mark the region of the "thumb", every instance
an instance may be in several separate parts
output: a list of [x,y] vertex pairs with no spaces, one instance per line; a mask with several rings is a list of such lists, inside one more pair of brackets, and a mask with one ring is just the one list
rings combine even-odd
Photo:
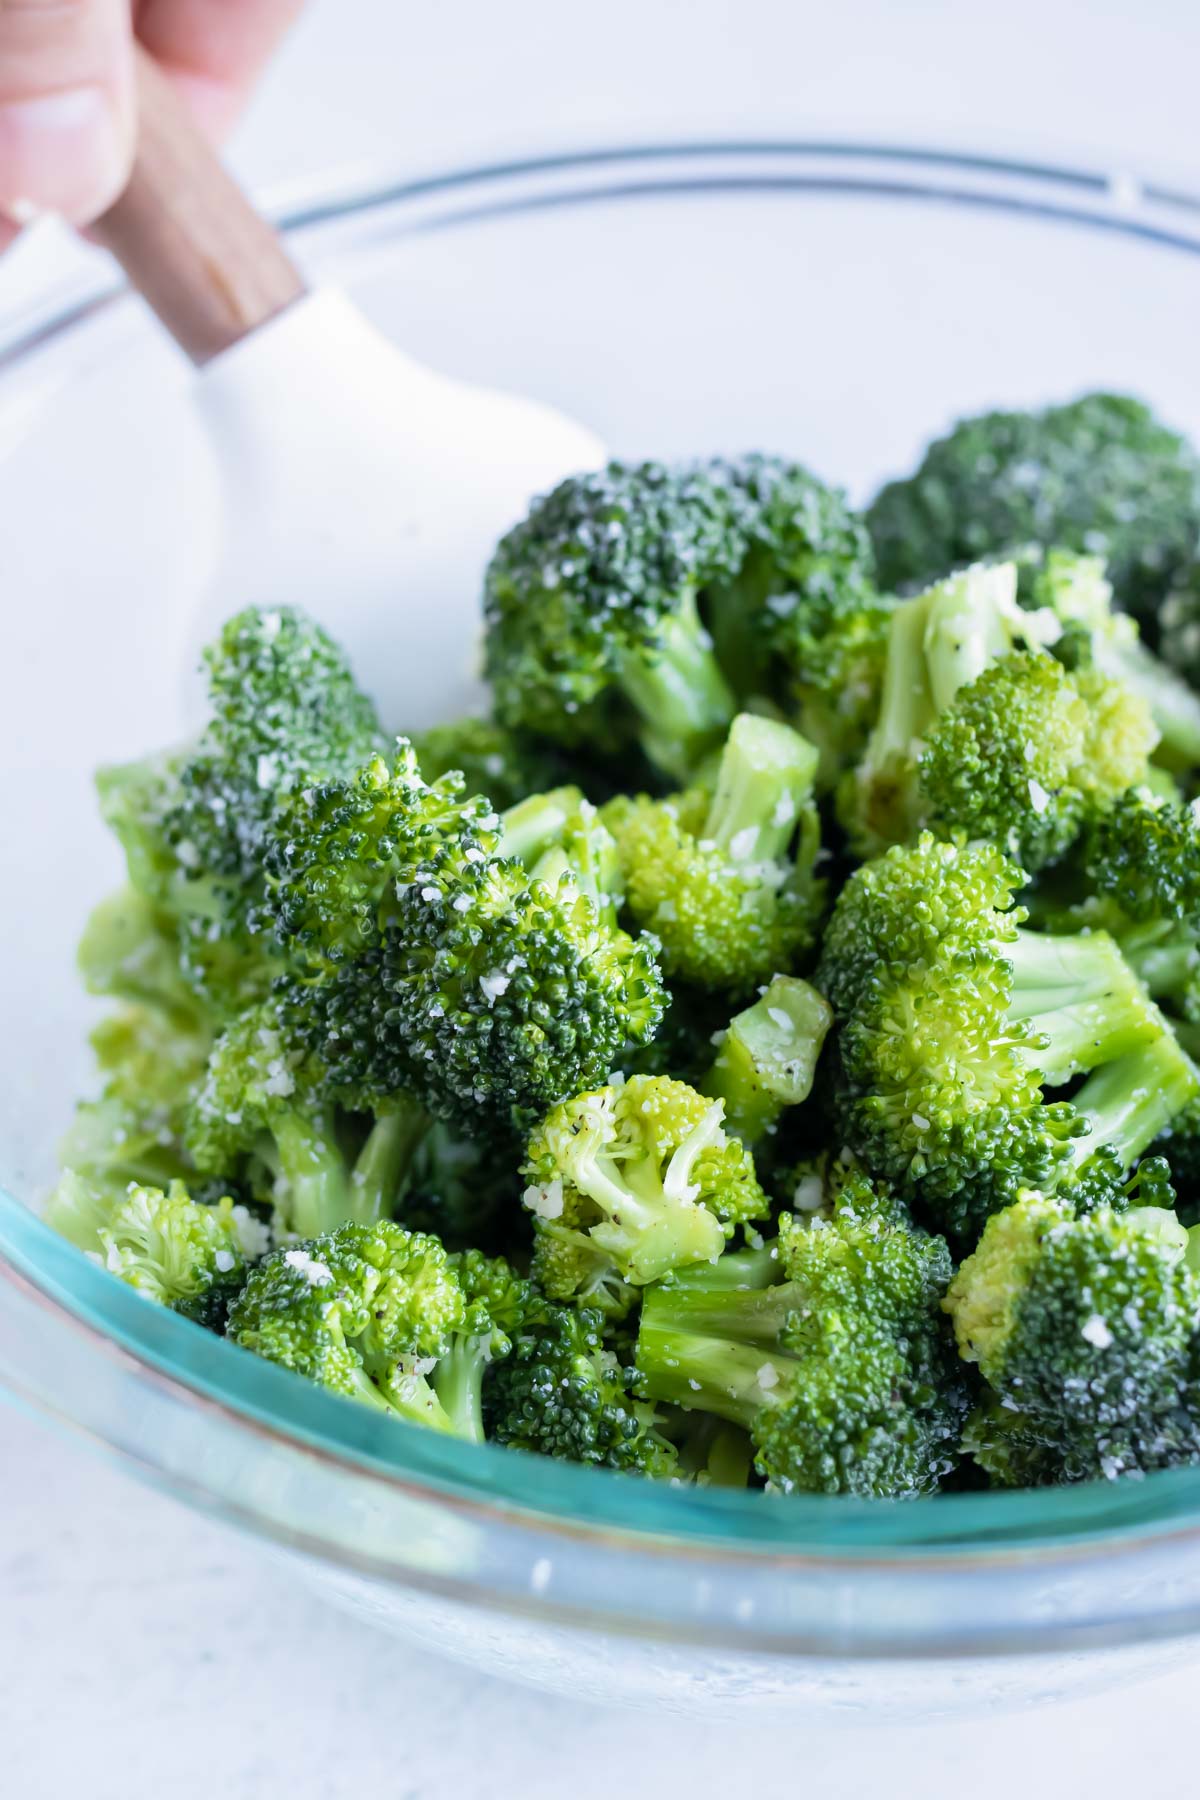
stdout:
[[19,221],[38,211],[53,211],[75,224],[87,224],[111,204],[128,179],[135,135],[130,12],[128,0],[0,0],[0,211]]

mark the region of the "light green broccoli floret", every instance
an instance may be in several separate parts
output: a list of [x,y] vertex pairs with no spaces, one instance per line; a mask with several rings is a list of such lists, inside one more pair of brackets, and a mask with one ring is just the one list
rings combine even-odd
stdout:
[[196,1203],[183,1183],[176,1180],[165,1190],[132,1183],[120,1195],[67,1168],[44,1212],[47,1223],[145,1297],[219,1330],[227,1308],[247,1277],[247,1248],[261,1243],[253,1220],[227,1196],[214,1205]]
[[642,1286],[683,1265],[717,1258],[737,1224],[763,1217],[769,1209],[749,1152],[723,1129],[723,1103],[706,1099],[683,1083],[664,1077],[635,1076],[621,1084],[579,1095],[555,1108],[529,1140],[523,1169],[530,1183],[525,1199],[534,1216],[536,1235],[534,1271],[546,1292],[556,1299],[621,1294],[625,1285]]
[[674,800],[618,799],[606,805],[602,816],[615,837],[626,884],[627,906],[635,921],[659,940],[667,974],[702,986],[742,992],[792,966],[812,946],[825,892],[816,871],[820,855],[819,828],[811,800],[817,753],[800,735],[770,720],[744,714],[735,719],[720,764],[713,797],[694,792]]

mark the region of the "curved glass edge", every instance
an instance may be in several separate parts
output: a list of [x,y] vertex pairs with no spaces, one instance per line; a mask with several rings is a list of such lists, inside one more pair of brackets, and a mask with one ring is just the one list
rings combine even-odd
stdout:
[[[949,1494],[910,1504],[816,1496],[775,1496],[659,1486],[609,1471],[576,1467],[493,1446],[471,1446],[382,1418],[266,1363],[146,1300],[85,1257],[10,1195],[0,1189],[0,1279],[23,1283],[56,1312],[65,1330],[73,1325],[95,1333],[94,1353],[127,1356],[253,1430],[293,1440],[322,1455],[502,1515],[570,1531],[602,1529],[657,1539],[662,1548],[709,1543],[750,1557],[819,1554],[824,1558],[936,1553],[1002,1559],[1116,1544],[1130,1545],[1186,1529],[1200,1541],[1200,1470],[1177,1470],[1134,1481],[1025,1492]],[[59,1395],[58,1410],[71,1417],[71,1395]],[[0,1374],[17,1388],[17,1372],[0,1365]]]
[[[1131,170],[1072,167],[1033,157],[1001,157],[968,150],[820,138],[667,141],[593,148],[436,172],[424,176],[332,183],[317,197],[267,208],[279,229],[298,238],[383,210],[407,210],[414,215],[408,229],[432,229],[584,198],[583,182],[594,199],[610,199],[671,191],[787,187],[1007,210],[1125,235],[1191,254],[1200,254],[1200,194],[1143,178]],[[92,274],[81,276],[75,293],[42,316],[20,317],[0,339],[0,373],[129,295],[123,282]],[[493,188],[568,183],[561,192],[489,201]],[[669,179],[650,179],[645,172],[676,167]],[[612,171],[629,170],[628,179],[612,181]]]

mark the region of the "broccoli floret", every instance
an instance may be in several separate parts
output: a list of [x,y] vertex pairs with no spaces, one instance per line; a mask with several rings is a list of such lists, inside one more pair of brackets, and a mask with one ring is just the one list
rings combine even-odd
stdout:
[[1062,859],[1087,820],[1132,784],[1144,779],[1158,732],[1139,697],[1092,669],[1073,676],[1048,654],[1017,653],[1003,657],[957,695],[949,708],[933,725],[918,764],[924,816],[940,834],[990,838],[1034,872]]
[[61,1163],[120,1194],[133,1182],[164,1189],[175,1179],[190,1180],[194,1172],[184,1146],[187,1113],[204,1072],[211,1041],[207,1031],[192,1033],[154,1008],[129,1005],[102,1021],[90,1036],[103,1083],[100,1099],[81,1103],[60,1151]]
[[47,1204],[44,1217],[53,1228],[147,1298],[213,1329],[221,1329],[226,1311],[247,1277],[247,1248],[257,1242],[255,1222],[227,1196],[214,1205],[197,1203],[181,1181],[172,1181],[166,1190],[131,1182],[122,1193],[97,1185],[68,1167]]
[[675,1474],[678,1453],[664,1433],[657,1408],[635,1396],[614,1352],[604,1344],[602,1315],[597,1310],[544,1303],[515,1335],[511,1355],[487,1371],[483,1400],[487,1435],[498,1442],[568,1460],[664,1479]]
[[324,632],[301,613],[287,608],[270,611],[247,610],[230,621],[205,657],[213,718],[196,743],[141,764],[101,771],[98,780],[103,815],[125,849],[131,883],[173,926],[182,968],[190,984],[225,1017],[263,997],[275,970],[269,918],[262,909],[265,861],[288,799],[324,778],[350,774],[384,742],[369,702],[358,691],[342,656]]
[[811,797],[817,753],[791,728],[746,713],[736,718],[720,761],[715,793],[711,798],[695,790],[674,800],[654,801],[645,796],[610,801],[602,816],[615,837],[626,884],[626,902],[631,916],[659,940],[667,974],[701,986],[744,992],[781,969],[790,968],[811,947],[824,901],[824,885],[815,873],[820,856],[819,828]]
[[[626,1042],[645,1043],[661,1016],[661,984],[651,945],[611,926],[574,878],[550,884],[497,854],[496,819],[472,803],[438,833],[414,864],[401,812],[390,821],[393,860],[372,855],[364,892],[380,882],[380,901],[366,906],[361,951],[321,970],[317,979],[283,981],[276,995],[294,1034],[316,1052],[332,1088],[355,1096],[353,1104],[368,1109],[410,1091],[434,1114],[476,1134],[521,1133],[562,1096],[608,1073]],[[328,935],[337,930],[341,902],[335,895]]]
[[545,1304],[529,1281],[517,1275],[502,1258],[488,1258],[475,1248],[449,1258],[465,1299],[464,1323],[451,1333],[447,1353],[439,1359],[433,1378],[435,1391],[456,1435],[476,1443],[484,1441],[483,1386],[489,1369],[511,1353],[514,1339],[532,1318],[544,1311]]
[[806,648],[802,663],[792,677],[787,698],[789,717],[819,752],[817,786],[820,793],[834,792],[846,772],[861,760],[880,709],[892,619],[897,601],[871,594],[854,609],[839,612]]
[[[912,849],[897,848],[853,874],[838,898],[816,980],[839,1020],[836,1113],[846,1142],[870,1172],[920,1196],[949,1231],[969,1239],[987,1216],[1028,1185],[1052,1190],[1107,1144],[1128,1167],[1195,1092],[1196,1072],[1111,938],[1099,931],[1056,937],[1022,929],[1025,911],[1012,903],[1023,874],[990,844],[943,843],[924,833]],[[1049,1103],[1041,1090],[1096,1070],[1072,1103]]]
[[186,1144],[196,1168],[206,1173],[235,1170],[252,1158],[269,1168],[282,1228],[303,1238],[314,1237],[350,1220],[365,1225],[390,1216],[396,1206],[411,1159],[429,1121],[419,1105],[399,1092],[377,1102],[375,1121],[356,1156],[347,1147],[347,1134],[323,1071],[298,1046],[272,1001],[239,1016],[215,1045],[188,1114]]
[[819,680],[819,647],[838,618],[867,604],[870,555],[864,531],[841,497],[798,465],[766,456],[669,469],[659,464],[620,466],[566,481],[500,544],[487,577],[488,667],[500,720],[567,745],[600,749],[611,759],[637,744],[655,765],[676,780],[689,780],[700,758],[725,733],[739,699],[762,693],[774,670],[784,672],[776,702],[795,705],[791,684]]
[[625,742],[640,743],[657,766],[684,777],[696,759],[721,736],[733,715],[735,702],[700,621],[696,598],[703,584],[737,575],[745,551],[726,495],[703,470],[672,471],[659,464],[612,465],[604,471],[570,478],[534,506],[529,516],[500,542],[486,578],[487,669],[500,722],[570,746],[600,744],[617,753]]
[[1001,1485],[1031,1485],[1133,1474],[1200,1460],[1200,1386],[1197,1381],[1196,1334],[1200,1310],[1200,1281],[1187,1264],[1188,1234],[1171,1213],[1158,1208],[1075,1216],[1069,1205],[1032,1191],[989,1221],[977,1249],[956,1274],[946,1297],[962,1357],[978,1366],[991,1392],[967,1429],[966,1446],[979,1464]]
[[581,1094],[554,1109],[528,1140],[524,1169],[530,1184],[525,1197],[536,1223],[534,1273],[555,1300],[581,1296],[589,1304],[595,1295],[657,1280],[676,1267],[717,1257],[738,1223],[763,1217],[769,1209],[749,1152],[722,1128],[723,1102],[706,1099],[684,1084],[665,1077],[634,1076],[621,1084]]
[[1063,624],[1062,636],[1053,644],[1053,654],[1073,670],[1088,666],[1136,695],[1152,719],[1161,740],[1155,752],[1156,761],[1181,771],[1200,766],[1200,701],[1187,682],[1142,642],[1137,622],[1130,615],[1114,610],[1112,590],[1101,558],[1055,548],[1027,559],[1021,568],[1031,606],[1051,609]]
[[431,1376],[453,1349],[456,1337],[484,1329],[482,1312],[474,1315],[444,1248],[435,1240],[383,1220],[369,1226],[349,1223],[295,1247],[275,1251],[255,1268],[229,1316],[228,1336],[242,1347],[337,1392],[402,1418],[449,1434],[473,1435],[469,1401],[454,1419],[439,1401]]
[[1156,420],[1146,405],[1125,396],[1097,393],[1035,412],[994,412],[967,419],[929,447],[914,476],[885,486],[866,513],[883,585],[892,589],[933,580],[959,565],[990,556],[1010,555],[1032,543],[1104,555],[1121,605],[1149,621],[1193,557],[1200,532],[1200,463],[1185,441]]
[[1047,637],[1057,637],[1060,627],[1051,615],[1022,609],[1018,604],[1016,564],[976,565],[939,583],[897,607],[891,616],[878,714],[861,760],[839,788],[839,815],[856,849],[865,856],[890,844],[911,840],[926,811],[919,780],[921,751],[935,723],[957,697],[999,659],[1022,647],[1039,648]]
[[844,1186],[831,1219],[806,1223],[785,1215],[779,1228],[784,1281],[764,1288],[707,1289],[667,1284],[649,1290],[644,1303],[636,1353],[642,1388],[650,1398],[718,1415],[749,1431],[759,1472],[778,1490],[902,1498],[930,1493],[953,1467],[965,1400],[939,1310],[953,1268],[945,1241],[915,1227],[898,1201],[857,1174]]
[[698,1084],[702,1092],[723,1101],[725,1127],[748,1145],[755,1145],[774,1128],[786,1108],[801,1104],[811,1093],[817,1062],[834,1016],[827,1002],[811,985],[795,977],[776,976],[759,999],[732,1018],[706,1076]]
[[431,784],[456,771],[463,776],[463,791],[470,797],[485,796],[500,810],[514,805],[530,795],[556,786],[565,778],[564,759],[555,748],[488,718],[469,716],[433,727],[413,737],[413,747],[425,780]]
[[705,583],[704,612],[712,630],[718,661],[741,699],[760,694],[790,709],[815,692],[838,658],[830,659],[831,638],[843,635],[843,652],[853,630],[878,601],[872,586],[872,555],[865,527],[840,490],[828,486],[802,465],[779,457],[752,454],[707,465],[710,478],[725,495],[744,543],[741,564],[733,579],[711,578]]
[[1085,874],[1092,889],[1115,900],[1126,915],[1137,923],[1176,921],[1200,930],[1200,823],[1193,805],[1160,802],[1152,793],[1144,789],[1124,794],[1092,824],[1086,845]]

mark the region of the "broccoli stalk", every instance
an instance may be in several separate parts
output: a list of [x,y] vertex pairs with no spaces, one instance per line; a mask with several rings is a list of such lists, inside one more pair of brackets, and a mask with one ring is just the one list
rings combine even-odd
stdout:
[[642,747],[654,765],[683,777],[720,736],[735,711],[734,695],[715,658],[711,639],[701,624],[694,592],[682,593],[675,610],[662,616],[651,648],[629,647],[619,659],[618,686],[638,717]]
[[641,1389],[652,1399],[716,1415],[749,1432],[759,1472],[778,1489],[900,1496],[931,1492],[953,1463],[964,1403],[938,1319],[938,1307],[952,1268],[945,1242],[916,1229],[898,1205],[859,1175],[846,1182],[830,1221],[812,1226],[785,1215],[781,1223],[782,1282],[764,1288],[664,1284],[647,1292],[636,1347]]
[[723,1101],[726,1128],[752,1146],[771,1132],[786,1109],[804,1102],[811,1091],[817,1062],[833,1019],[832,1009],[814,988],[798,978],[777,975],[761,997],[732,1019],[708,1073],[699,1084],[701,1091]]

